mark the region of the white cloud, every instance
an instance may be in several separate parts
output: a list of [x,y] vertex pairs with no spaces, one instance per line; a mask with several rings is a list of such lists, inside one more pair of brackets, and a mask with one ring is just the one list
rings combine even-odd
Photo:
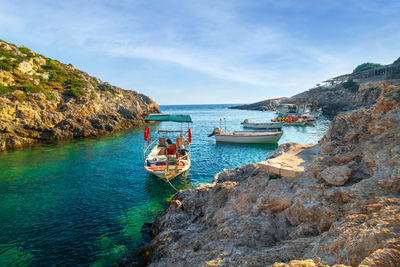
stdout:
[[[231,2],[213,1],[190,2],[182,1],[116,1],[112,0],[102,1],[76,2],[72,0],[67,2],[37,2],[18,5],[11,1],[7,4],[10,10],[9,14],[0,13],[1,33],[7,36],[12,28],[14,36],[18,35],[37,44],[57,47],[58,51],[75,51],[80,55],[98,55],[101,59],[132,60],[132,71],[135,67],[135,59],[144,59],[153,66],[166,62],[179,68],[172,68],[176,77],[190,71],[197,74],[191,75],[191,83],[196,83],[201,89],[205,75],[210,81],[215,81],[219,87],[244,88],[253,94],[258,93],[263,98],[269,90],[276,89],[281,93],[286,95],[304,90],[325,79],[350,71],[375,50],[377,59],[389,58],[394,49],[385,49],[389,43],[397,44],[399,40],[398,19],[388,18],[384,25],[377,27],[370,26],[368,32],[363,32],[365,24],[355,22],[347,27],[358,34],[349,37],[342,35],[340,31],[332,32],[338,36],[313,35],[315,30],[324,31],[317,22],[306,26],[300,23],[315,19],[308,15],[308,10],[314,7],[313,3],[299,3],[287,0],[283,1],[258,2],[236,1]],[[340,8],[340,3],[328,4],[319,4],[312,10],[318,14],[323,11]],[[171,79],[166,83],[154,88],[178,88],[178,82]],[[129,79],[128,75],[122,75],[114,79]],[[292,12],[293,19],[285,14],[288,10]],[[91,65],[88,61],[86,71],[90,72]],[[136,82],[132,80],[120,82],[127,84]],[[347,38],[345,43],[339,38]],[[295,19],[302,13],[300,20]],[[258,6],[263,10],[260,14]]]

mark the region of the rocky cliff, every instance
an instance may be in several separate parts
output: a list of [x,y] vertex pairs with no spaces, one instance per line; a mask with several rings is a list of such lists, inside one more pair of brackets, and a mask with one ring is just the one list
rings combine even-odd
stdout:
[[113,86],[74,68],[72,65],[67,65],[35,53],[24,47],[18,47],[0,40],[0,150],[14,149],[41,141],[51,141],[69,139],[80,137],[92,137],[140,125],[147,114],[160,112],[158,105],[148,97],[134,91],[126,90]]
[[[328,131],[320,142],[320,150],[310,165],[306,166],[303,175],[296,179],[271,176],[256,164],[252,164],[218,173],[211,184],[200,185],[195,189],[181,191],[175,194],[167,210],[156,217],[150,230],[154,238],[142,251],[151,266],[324,266],[336,264],[378,266],[400,266],[400,88],[387,83],[381,87],[381,93],[373,107],[360,109],[337,116],[332,122]],[[283,154],[289,146],[283,145],[275,154]]]
[[[335,115],[341,112],[352,110],[362,107],[369,107],[374,104],[381,93],[383,87],[388,81],[381,81],[379,82],[375,82],[359,84],[352,82],[348,82],[334,86],[326,87],[316,87],[288,98],[269,99],[252,104],[229,107],[233,109],[256,110],[274,110],[279,104],[298,104],[309,103],[314,105],[319,108],[321,107],[325,115]],[[390,82],[396,85],[400,84],[400,81],[396,80]]]
[[268,110],[275,110],[278,105],[283,102],[288,101],[289,98],[285,97],[281,97],[281,98],[268,99],[263,101],[260,101],[255,103],[243,105],[236,106],[230,107],[228,108],[232,109],[253,110],[259,110],[263,111]]

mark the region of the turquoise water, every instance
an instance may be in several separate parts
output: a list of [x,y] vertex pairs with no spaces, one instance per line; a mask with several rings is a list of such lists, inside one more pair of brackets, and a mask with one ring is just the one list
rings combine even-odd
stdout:
[[[175,191],[168,185],[147,174],[142,168],[143,158],[143,127],[99,139],[71,141],[0,153],[0,266],[54,266],[58,265],[79,266],[108,266],[144,244],[144,240],[140,230],[144,222],[151,222],[155,215],[163,210]],[[192,187],[212,180],[214,174],[224,168],[232,168],[248,163],[260,161],[271,155],[277,145],[240,145],[216,144],[214,138],[206,137],[220,122],[219,118],[226,118],[226,130],[241,130],[240,122],[247,118],[252,121],[264,121],[273,118],[274,112],[243,111],[226,109],[227,105],[194,105],[192,106],[162,106],[163,113],[179,113],[190,114],[194,122],[191,126],[193,132],[192,153],[192,166],[188,175],[173,180],[174,186],[180,189]],[[314,127],[284,127],[285,133],[279,143],[292,141],[302,143],[317,142],[327,130],[329,120],[321,118]],[[172,128],[171,123],[162,123],[161,128]],[[150,127],[153,132],[157,130],[159,124]]]

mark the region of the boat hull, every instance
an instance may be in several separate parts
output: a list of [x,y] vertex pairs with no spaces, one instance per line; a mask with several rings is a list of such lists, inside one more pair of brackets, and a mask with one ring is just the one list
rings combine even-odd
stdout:
[[246,123],[244,123],[243,121],[242,126],[246,128],[264,129],[279,129],[283,127],[283,122],[262,122],[256,123],[258,122],[250,123],[252,122]]
[[[159,156],[159,150],[158,146],[155,146],[146,158],[144,166],[145,171],[151,174],[156,176],[162,180],[168,182],[174,178],[187,171],[188,171],[191,165],[190,157],[189,154],[185,160],[180,159],[185,165],[179,165],[169,164],[169,160],[164,156]],[[145,164],[149,161],[149,165]],[[166,168],[168,163],[168,169]]]
[[287,126],[304,126],[308,123],[306,121],[302,121],[300,122],[285,122],[284,125]]
[[170,171],[168,172],[166,172],[165,168],[153,169],[152,168],[145,165],[144,168],[148,173],[158,177],[160,179],[166,182],[168,182],[174,178],[188,171],[190,167],[190,160],[189,163],[184,166],[184,168],[178,168],[175,172],[174,166],[170,166]]
[[283,133],[284,132],[276,132],[278,133],[274,133],[262,134],[260,133],[252,135],[248,134],[233,134],[229,135],[221,134],[217,134],[216,133],[215,138],[217,142],[236,143],[277,143],[280,139]]

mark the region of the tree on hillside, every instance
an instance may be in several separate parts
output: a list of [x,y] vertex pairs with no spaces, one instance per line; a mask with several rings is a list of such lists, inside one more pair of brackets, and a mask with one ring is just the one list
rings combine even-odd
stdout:
[[368,63],[364,63],[359,65],[354,69],[353,73],[355,73],[371,69],[379,67],[383,66],[382,65],[378,63],[374,63],[366,62]]
[[400,63],[400,56],[398,59],[393,62],[393,64],[396,64]]

